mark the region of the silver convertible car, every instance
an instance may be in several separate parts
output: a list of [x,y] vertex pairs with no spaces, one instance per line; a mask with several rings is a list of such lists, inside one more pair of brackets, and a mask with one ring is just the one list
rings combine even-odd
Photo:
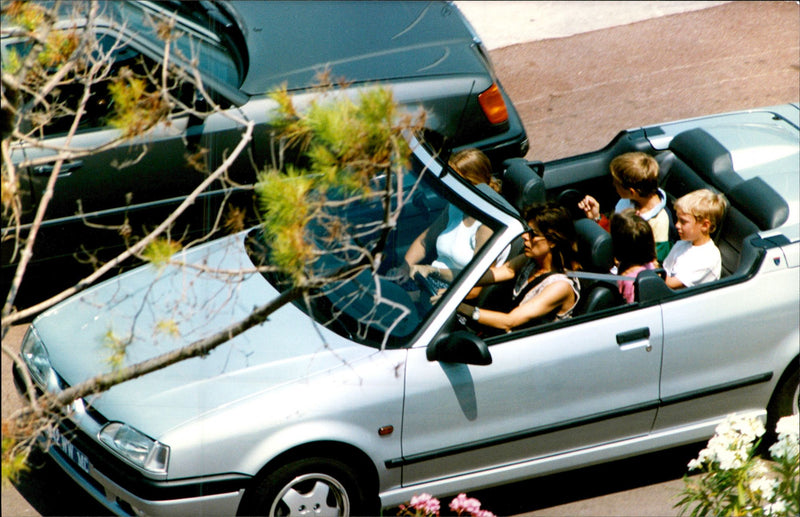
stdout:
[[[441,497],[707,439],[725,417],[734,412],[775,422],[779,416],[798,412],[800,276],[799,137],[800,107],[790,104],[624,130],[602,150],[546,163],[512,159],[504,163],[502,193],[472,187],[418,144],[401,190],[408,198],[396,228],[388,237],[381,267],[319,290],[309,301],[286,305],[261,323],[207,354],[121,384],[98,396],[80,400],[49,439],[49,454],[80,486],[118,515],[371,515],[425,492]],[[607,276],[613,257],[609,235],[590,219],[575,219],[584,274],[579,305],[571,319],[526,327],[498,335],[480,332],[457,316],[456,308],[490,265],[527,230],[519,209],[536,201],[570,199],[569,192],[590,193],[608,207],[615,196],[607,165],[615,155],[635,150],[652,154],[661,166],[660,184],[671,200],[699,187],[724,192],[731,204],[714,238],[723,258],[722,279],[673,292],[655,270],[642,272],[636,279],[636,302],[622,304]],[[185,345],[240,319],[279,294],[282,279],[252,270],[269,252],[258,228],[179,253],[173,266],[137,268],[68,300],[34,320],[24,340],[21,355],[40,390],[57,391],[108,370],[114,344],[125,346],[124,364],[136,363]],[[441,296],[430,296],[426,279],[399,281],[389,274],[417,234],[452,204],[493,230],[492,235]],[[355,225],[381,216],[381,207],[364,201],[342,213]],[[480,292],[479,306],[503,303],[505,285]]]

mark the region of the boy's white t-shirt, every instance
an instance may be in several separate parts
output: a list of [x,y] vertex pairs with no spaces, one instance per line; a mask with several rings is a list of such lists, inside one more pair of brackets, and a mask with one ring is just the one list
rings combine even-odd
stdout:
[[719,279],[721,274],[721,255],[714,242],[710,240],[703,245],[693,246],[691,242],[682,240],[675,243],[665,260],[663,266],[669,276],[675,277],[688,287]]

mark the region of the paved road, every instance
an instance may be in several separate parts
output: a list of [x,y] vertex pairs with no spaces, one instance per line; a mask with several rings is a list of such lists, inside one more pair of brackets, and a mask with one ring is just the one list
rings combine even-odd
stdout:
[[554,1],[477,1],[467,0],[454,2],[475,28],[488,49],[492,50],[511,45],[554,38],[560,38],[628,24],[678,13],[684,13],[728,3],[724,1],[665,1]]
[[528,132],[532,147],[527,158],[545,161],[598,149],[608,143],[619,129],[732,110],[765,106],[798,100],[800,8],[796,2],[732,2],[714,7],[571,36],[504,47],[491,52],[499,76],[519,112]]
[[[795,2],[686,2],[686,9],[705,8],[688,12],[654,11],[653,2],[625,2],[625,10],[648,10],[658,18],[632,18],[619,25],[606,9],[619,9],[618,2],[540,2],[530,2],[526,13],[514,11],[512,19],[493,21],[479,10],[473,23],[489,43],[499,76],[521,114],[531,141],[530,159],[549,160],[599,148],[609,142],[620,129],[716,112],[800,101],[800,6]],[[694,446],[477,493],[487,508],[499,514],[620,516],[675,515],[674,496],[680,489],[685,463],[697,452]],[[85,499],[55,468],[45,467],[16,486],[2,488],[2,515],[8,517],[47,515],[101,515],[103,510]],[[496,34],[511,33],[514,23],[527,25],[550,15],[566,21],[566,29],[588,18],[596,30],[573,35],[558,33],[547,39],[504,46],[502,40],[492,40]],[[7,415],[15,400],[6,357],[2,360],[2,412]],[[22,328],[6,338],[18,342]],[[485,21],[496,25],[492,31],[482,28]]]

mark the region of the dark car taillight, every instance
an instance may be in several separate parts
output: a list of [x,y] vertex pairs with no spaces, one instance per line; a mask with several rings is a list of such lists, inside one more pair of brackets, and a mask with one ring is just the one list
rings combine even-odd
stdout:
[[493,124],[498,124],[508,120],[508,114],[505,102],[499,88],[495,82],[491,87],[478,95],[478,99],[481,107],[488,119]]

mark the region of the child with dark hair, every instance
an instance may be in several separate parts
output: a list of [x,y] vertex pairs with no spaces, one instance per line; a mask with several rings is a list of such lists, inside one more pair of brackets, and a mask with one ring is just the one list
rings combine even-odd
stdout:
[[[610,220],[610,229],[615,257],[617,261],[617,271],[620,276],[635,278],[642,271],[648,269],[654,269],[656,261],[656,252],[655,241],[651,226],[632,209],[627,209],[619,213],[615,213]],[[633,303],[635,299],[634,280],[619,280],[618,285],[620,293],[628,303]]]

